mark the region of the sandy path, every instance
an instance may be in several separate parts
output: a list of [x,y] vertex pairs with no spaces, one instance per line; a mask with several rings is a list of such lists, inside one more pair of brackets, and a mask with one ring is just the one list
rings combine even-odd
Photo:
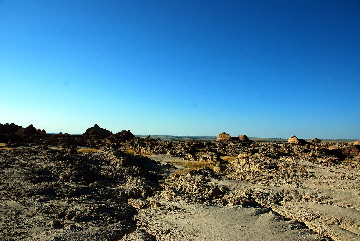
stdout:
[[[274,213],[270,209],[264,208],[253,208],[255,207],[244,208],[237,206],[218,207],[212,206],[205,206],[197,204],[186,204],[177,202],[175,203],[164,203],[161,207],[154,209],[142,210],[137,217],[138,224],[145,228],[147,232],[155,236],[161,240],[320,240],[320,236],[312,232],[305,226],[300,223],[292,221]],[[122,240],[133,240],[131,236],[127,236]]]

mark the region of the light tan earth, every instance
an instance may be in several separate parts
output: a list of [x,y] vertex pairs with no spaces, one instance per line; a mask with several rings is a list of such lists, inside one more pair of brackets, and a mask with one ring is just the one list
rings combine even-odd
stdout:
[[[67,197],[64,190],[65,199],[50,200],[32,197],[24,198],[17,192],[10,195],[13,190],[6,190],[5,187],[13,188],[26,182],[20,174],[30,169],[31,165],[20,159],[18,165],[24,165],[24,170],[8,168],[11,163],[4,165],[3,176],[15,177],[10,183],[9,179],[1,181],[2,189],[0,199],[0,239],[5,240],[280,240],[360,240],[360,178],[359,167],[340,166],[325,166],[303,161],[298,164],[314,175],[301,180],[301,185],[267,185],[236,180],[221,176],[217,178],[209,177],[209,193],[213,190],[227,190],[226,194],[216,200],[224,205],[209,201],[203,203],[195,202],[186,202],[180,197],[168,198],[166,189],[153,196],[129,198],[128,203],[138,211],[131,218],[134,223],[122,219],[114,223],[105,223],[107,219],[119,218],[100,207],[112,208],[118,206],[108,206],[106,196],[97,196],[101,201],[95,205],[81,196]],[[171,175],[184,168],[181,164],[182,159],[161,155],[150,157],[163,164],[176,162],[175,167],[171,167],[163,175]],[[71,180],[64,183],[70,192],[74,188],[79,192],[86,188],[91,188],[98,184],[105,193],[108,183],[92,183],[87,186],[80,186]],[[124,185],[116,187],[120,191],[125,190],[136,193],[137,187],[132,189],[133,185],[139,185],[139,188],[145,188],[138,176],[133,179],[128,179]],[[117,163],[128,163],[126,158],[114,157],[109,154],[102,165],[107,168],[111,168]],[[32,157],[34,167],[48,167],[55,169],[57,164],[49,162],[46,166],[41,156],[37,158]],[[245,193],[249,193],[249,197],[257,205],[245,205],[234,203],[230,200],[243,200]],[[90,211],[94,206],[103,212],[104,217]],[[36,179],[35,188],[52,191],[52,189],[42,189],[42,182]],[[78,217],[67,218],[72,213],[68,210],[76,210]],[[129,212],[129,208],[123,205],[121,210],[125,214]],[[61,213],[68,215],[60,222]],[[204,189],[198,189],[194,186],[194,193]],[[96,222],[100,222],[104,226],[95,226]],[[61,175],[68,179],[64,170]],[[53,186],[60,189],[54,181]],[[29,187],[27,192],[33,192]],[[91,222],[85,219],[91,217]],[[120,164],[118,171],[122,170]]]
[[[360,240],[360,186],[359,169],[355,168],[324,166],[302,161],[301,165],[314,174],[312,178],[304,179],[301,187],[282,186],[274,187],[229,179],[213,180],[214,185],[225,186],[234,192],[245,189],[258,190],[267,193],[279,193],[283,195],[282,200],[277,204],[265,201],[261,204],[267,207],[245,207],[228,205],[224,206],[209,206],[197,204],[189,204],[182,202],[158,202],[158,207],[141,210],[137,216],[138,224],[144,228],[147,232],[163,240],[327,240]],[[170,163],[176,161],[178,165],[181,160],[163,155],[157,155],[150,158],[165,163]],[[131,235],[127,235],[123,240],[132,240],[136,236],[136,232]]]
[[[185,204],[177,202],[175,203],[165,203],[156,209],[145,210],[139,214],[137,218],[141,224],[145,227],[147,232],[159,238],[159,240],[258,240],[321,240],[321,236],[311,231],[299,223],[286,219],[266,208],[262,208],[231,206],[220,207],[210,206],[205,206],[197,204]],[[135,234],[131,234],[123,238],[123,240],[136,240]]]

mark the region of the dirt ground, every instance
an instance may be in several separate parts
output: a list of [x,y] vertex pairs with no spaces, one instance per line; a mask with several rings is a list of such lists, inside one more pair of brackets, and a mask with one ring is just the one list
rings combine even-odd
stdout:
[[185,160],[165,155],[154,155],[149,157],[137,157],[107,150],[87,153],[75,153],[71,150],[28,147],[9,150],[1,150],[0,211],[0,240],[7,240],[248,240],[360,240],[360,179],[358,167],[322,165],[303,160],[295,164],[312,175],[302,178],[298,177],[296,185],[291,183],[278,184],[278,180],[274,180],[274,185],[248,181],[217,174],[207,169],[190,172],[178,172],[186,168],[180,163]]
[[[239,190],[261,190],[268,193],[285,193],[285,198],[279,204],[265,203],[266,207],[246,207],[234,205],[220,206],[208,206],[197,204],[189,204],[181,202],[163,202],[159,207],[142,210],[136,218],[148,232],[161,237],[162,240],[288,240],[360,240],[360,187],[359,170],[345,167],[328,167],[303,161],[302,165],[314,174],[312,178],[304,179],[301,188],[286,186],[272,187],[224,178],[211,181],[216,185],[225,186],[232,192]],[[179,162],[179,159],[167,157],[166,155],[158,155],[150,158],[164,163]],[[298,196],[294,199],[291,195]]]

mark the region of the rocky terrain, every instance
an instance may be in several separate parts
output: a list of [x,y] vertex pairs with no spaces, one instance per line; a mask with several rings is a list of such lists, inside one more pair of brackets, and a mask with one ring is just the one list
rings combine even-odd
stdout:
[[234,138],[222,132],[216,141],[163,141],[149,137],[140,138],[125,130],[115,134],[96,125],[86,130],[83,135],[47,134],[31,125],[25,128],[12,124],[0,124],[0,240],[265,240],[360,240],[360,143],[322,143],[320,139],[303,140],[292,135],[287,143],[255,142],[243,135]]

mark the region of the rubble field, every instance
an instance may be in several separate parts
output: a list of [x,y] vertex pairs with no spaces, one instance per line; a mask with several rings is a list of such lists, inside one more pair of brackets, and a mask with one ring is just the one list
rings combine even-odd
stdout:
[[82,135],[56,134],[45,134],[43,130],[36,133],[7,133],[0,135],[0,240],[265,240],[360,240],[360,143],[323,143],[319,140],[308,141],[289,139],[289,143],[253,142],[243,135],[239,138],[229,138],[222,133],[218,141],[163,141],[149,137],[141,138],[133,136],[129,130],[113,134],[95,125]]

